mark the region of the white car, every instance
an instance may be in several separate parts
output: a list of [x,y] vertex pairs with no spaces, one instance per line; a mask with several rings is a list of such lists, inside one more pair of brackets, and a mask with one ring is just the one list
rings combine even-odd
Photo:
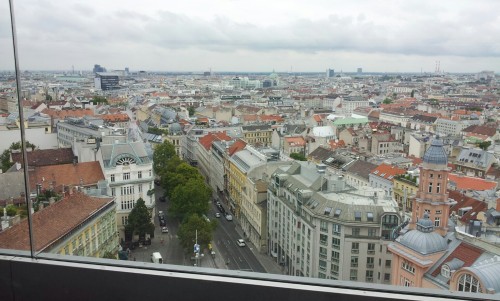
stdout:
[[221,216],[222,215],[218,212],[216,212],[215,215],[216,218],[220,218]]
[[161,232],[164,233],[168,233],[169,231],[167,227],[162,227]]
[[238,246],[243,247],[247,246],[246,245],[245,241],[243,240],[245,239],[238,239],[237,242]]
[[233,218],[231,214],[226,214],[225,216],[226,220],[231,221],[233,220]]

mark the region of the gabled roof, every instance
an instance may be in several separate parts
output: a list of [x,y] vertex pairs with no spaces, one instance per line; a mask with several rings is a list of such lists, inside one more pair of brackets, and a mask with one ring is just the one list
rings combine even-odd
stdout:
[[100,117],[104,120],[108,122],[126,122],[130,120],[129,116],[128,115],[123,113],[118,113],[120,114],[109,114],[101,115],[97,116]]
[[206,135],[200,138],[199,137],[199,142],[207,151],[210,150],[213,141],[218,140],[230,141],[232,139],[225,133],[227,132],[211,132]]
[[[28,151],[27,154],[28,166],[30,167],[43,166],[72,163],[74,156],[73,152],[71,148],[60,148],[58,149],[51,149]],[[12,161],[20,163],[23,166],[22,152],[11,152]]]
[[392,180],[392,178],[397,175],[404,174],[406,173],[406,170],[399,168],[395,166],[382,163],[382,164],[375,168],[371,170],[370,174],[375,175],[373,176],[381,177],[385,179],[393,181]]
[[99,162],[95,161],[93,162],[87,162],[72,164],[68,164],[45,166],[37,167],[33,170],[29,170],[30,188],[32,191],[36,189],[36,184],[41,184],[43,189],[48,189],[51,185],[59,191],[59,187],[66,186],[81,186],[96,185],[98,181],[106,179],[105,178]]
[[[102,198],[90,197],[82,193],[75,193],[33,214],[32,225],[36,251],[42,251],[54,244],[62,237],[69,233],[84,222],[89,218],[95,216],[99,209],[102,209],[114,202],[112,198]],[[4,231],[0,232],[0,248],[22,250],[30,250],[28,226],[28,219],[25,219]]]
[[238,139],[229,147],[228,151],[228,155],[231,156],[235,153],[239,151],[244,149],[246,147],[247,143],[240,139]]

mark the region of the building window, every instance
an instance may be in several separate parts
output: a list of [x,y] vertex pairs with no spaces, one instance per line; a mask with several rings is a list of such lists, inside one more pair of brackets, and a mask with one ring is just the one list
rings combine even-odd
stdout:
[[368,249],[367,253],[370,254],[374,254],[375,252],[375,243],[368,243]]
[[116,195],[116,191],[114,187],[112,188],[111,189],[111,195],[114,196]]
[[385,263],[385,267],[391,267],[391,260],[386,260]]
[[359,243],[355,242],[352,243],[351,253],[354,254],[358,254],[359,252]]
[[385,273],[384,276],[384,281],[389,282],[390,280],[390,274],[389,273]]
[[432,191],[432,183],[433,182],[429,183],[428,190],[429,193],[433,192]]
[[352,228],[352,235],[355,236],[359,236],[360,234],[360,228]]
[[443,265],[441,269],[441,275],[446,278],[450,278],[450,269],[447,265]]
[[478,279],[470,274],[464,274],[460,276],[460,277],[457,284],[457,290],[463,292],[472,292],[476,293],[477,292],[481,293],[482,289]]
[[340,235],[341,233],[341,225],[339,224],[333,224],[332,227],[333,225],[332,230],[334,235]]
[[376,236],[377,230],[378,229],[368,229],[368,236],[372,237]]
[[440,210],[436,210],[435,214],[436,212],[436,214],[440,214],[443,212]]
[[415,273],[415,268],[411,263],[407,261],[403,261],[402,264],[402,269],[403,269],[413,274]]
[[338,238],[332,238],[332,248],[336,249],[340,249],[340,239]]
[[320,244],[323,245],[327,245],[328,236],[323,234],[320,234]]
[[328,232],[328,222],[326,221],[320,221],[320,231],[324,232]]
[[338,263],[339,262],[340,254],[339,252],[333,251],[332,250],[331,257],[331,261],[335,263]]
[[358,267],[358,256],[351,256],[351,262],[350,266],[353,267]]
[[366,281],[369,282],[373,282],[373,270],[367,270],[366,273]]
[[434,224],[435,227],[440,227],[440,217],[435,217]]
[[374,268],[374,257],[367,257],[367,268]]
[[436,193],[440,193],[440,185],[442,184],[438,183],[437,182]]
[[110,175],[110,180],[111,182],[115,182],[115,175],[113,174]]
[[350,280],[353,281],[357,281],[357,270],[353,269],[351,269],[350,272]]
[[138,171],[138,179],[141,179],[142,177],[142,171]]
[[130,178],[130,173],[124,173],[123,176],[123,180],[129,180]]
[[140,184],[138,186],[138,191],[141,192],[142,192],[142,186],[144,185]]

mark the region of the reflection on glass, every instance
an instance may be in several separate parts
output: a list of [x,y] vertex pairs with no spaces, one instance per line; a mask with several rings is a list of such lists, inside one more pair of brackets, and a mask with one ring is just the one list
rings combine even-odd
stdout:
[[[409,55],[397,49],[408,49],[405,35],[391,29],[395,50],[373,45],[387,37],[368,30],[381,25],[381,33],[390,29],[380,22],[375,26],[343,9],[338,13],[349,17],[341,22],[310,5],[318,16],[314,18],[302,12],[303,3],[285,7],[293,19],[262,11],[252,20],[228,3],[227,11],[214,11],[198,2],[203,11],[189,10],[181,4],[168,13],[126,2],[123,12],[103,4],[99,12],[89,4],[69,4],[55,1],[44,5],[20,1],[18,10],[21,88],[17,97],[8,4],[0,3],[0,148],[1,154],[0,194],[1,218],[0,249],[29,250],[31,241],[38,256],[56,254],[248,271],[337,280],[471,292],[500,293],[500,280],[485,276],[500,271],[497,242],[500,211],[495,193],[498,171],[496,161],[498,84],[495,72],[445,73],[435,61],[435,72],[413,72],[427,52]],[[401,63],[413,73],[384,73],[395,69],[391,64],[380,66],[373,61],[391,62],[393,51],[400,51]],[[330,69],[331,54],[342,57],[352,72]],[[25,128],[26,159],[21,148],[21,125]],[[378,20],[376,8],[365,11],[372,23]],[[365,31],[370,47],[353,38]],[[32,204],[32,241],[26,200]],[[421,29],[418,24],[402,22],[405,30]],[[365,62],[377,73],[352,66]],[[216,22],[206,19],[205,14],[225,17]],[[457,54],[442,50],[442,54],[452,61]],[[294,72],[291,63],[298,64],[305,72]],[[232,21],[235,14],[250,25]],[[282,70],[268,72],[276,62]],[[334,50],[341,45],[353,53]],[[463,60],[470,62],[469,54],[461,53]],[[90,16],[82,22],[81,11]],[[339,41],[335,34],[346,31]],[[206,66],[218,65],[217,72]],[[298,24],[296,18],[310,21]]]

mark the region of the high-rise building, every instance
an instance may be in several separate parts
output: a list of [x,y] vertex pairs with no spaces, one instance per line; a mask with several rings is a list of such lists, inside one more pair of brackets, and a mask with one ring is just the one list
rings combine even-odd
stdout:
[[98,64],[95,64],[93,69],[93,73],[102,72],[106,72],[106,69]]
[[362,74],[363,71],[362,68],[357,68],[357,74]]
[[334,69],[327,69],[326,72],[326,77],[329,78],[334,77]]
[[96,72],[96,77],[94,79],[95,88],[98,89],[105,90],[109,90],[118,89],[119,87],[119,77],[117,74],[113,73],[102,72],[98,72],[97,74]]

